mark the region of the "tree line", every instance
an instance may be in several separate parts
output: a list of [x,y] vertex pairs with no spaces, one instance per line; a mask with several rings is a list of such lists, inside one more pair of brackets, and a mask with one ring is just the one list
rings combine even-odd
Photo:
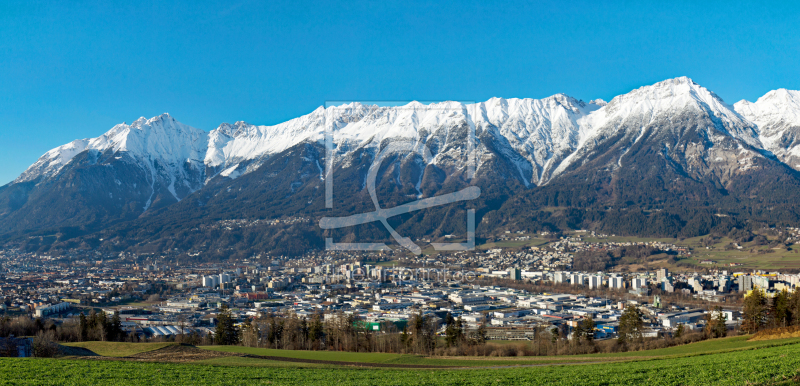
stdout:
[[510,356],[561,355],[632,351],[666,347],[708,339],[727,336],[724,314],[718,308],[708,314],[705,329],[699,332],[687,331],[680,325],[675,335],[667,334],[654,338],[644,338],[645,315],[637,306],[629,305],[621,315],[617,339],[595,341],[596,324],[591,317],[583,318],[571,329],[565,324],[547,326],[541,325],[534,327],[529,341],[521,341],[517,344],[499,344],[488,341],[488,329],[484,323],[470,329],[461,319],[449,313],[443,319],[419,313],[413,314],[402,328],[389,321],[380,322],[378,330],[372,330],[371,325],[351,314],[330,314],[325,318],[321,313],[308,316],[267,314],[260,317],[248,319],[239,327],[234,323],[229,310],[224,307],[219,314],[214,343],[222,345],[240,345],[276,349],[364,352],[405,353],[425,355],[470,356]]
[[748,333],[755,333],[764,329],[781,327],[800,326],[800,291],[796,291],[790,292],[786,289],[776,293],[773,297],[769,297],[761,288],[756,287],[745,297],[744,301],[742,329]]

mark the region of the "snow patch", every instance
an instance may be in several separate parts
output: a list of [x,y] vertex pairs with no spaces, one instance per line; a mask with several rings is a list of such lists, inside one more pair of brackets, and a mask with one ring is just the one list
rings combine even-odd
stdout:
[[234,179],[241,175],[241,172],[237,171],[239,164],[237,164],[224,170],[220,173],[220,175]]

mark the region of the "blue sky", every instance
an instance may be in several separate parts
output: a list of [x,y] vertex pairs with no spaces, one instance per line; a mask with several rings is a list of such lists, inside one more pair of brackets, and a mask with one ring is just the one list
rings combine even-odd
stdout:
[[383,1],[310,2],[292,1],[199,2],[39,2],[0,2],[0,184],[9,182],[46,151],[77,138],[97,137],[115,124],[168,112],[179,121],[209,131],[223,122],[245,121],[255,124],[275,124],[306,113],[330,100],[486,100],[493,96],[539,98],[562,92],[580,99],[609,98],[644,85],[685,74],[732,104],[741,99],[753,100],[775,88],[800,89],[800,39],[796,38],[800,8],[790,2],[732,5],[721,2],[515,2],[467,1],[451,2]]

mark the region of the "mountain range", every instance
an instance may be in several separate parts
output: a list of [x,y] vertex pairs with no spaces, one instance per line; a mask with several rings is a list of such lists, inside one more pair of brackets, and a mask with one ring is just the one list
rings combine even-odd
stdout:
[[[606,102],[597,99],[587,103],[560,93],[543,99],[493,99],[478,103],[447,102],[386,107],[353,103],[317,109],[307,115],[273,126],[256,126],[244,122],[226,123],[209,132],[183,125],[167,114],[117,125],[97,138],[76,140],[47,152],[12,182],[0,188],[0,236],[4,242],[31,250],[59,252],[77,248],[116,251],[157,251],[167,249],[217,256],[273,253],[292,255],[323,247],[325,236],[341,241],[390,240],[380,223],[333,231],[321,231],[317,223],[322,216],[340,216],[376,210],[367,190],[367,173],[379,153],[383,156],[377,176],[377,195],[383,208],[455,191],[472,184],[482,189],[479,199],[399,216],[391,221],[397,232],[413,238],[431,240],[465,233],[466,209],[476,209],[479,237],[488,237],[502,230],[554,231],[582,228],[621,234],[680,237],[775,225],[800,225],[800,214],[793,205],[800,197],[800,92],[781,89],[769,92],[755,102],[742,101],[730,106],[712,92],[683,76],[640,88]],[[326,178],[333,178],[333,208],[325,207]],[[326,151],[326,132],[330,135],[332,154]],[[429,150],[430,158],[408,148]],[[328,161],[333,173],[325,174]]]

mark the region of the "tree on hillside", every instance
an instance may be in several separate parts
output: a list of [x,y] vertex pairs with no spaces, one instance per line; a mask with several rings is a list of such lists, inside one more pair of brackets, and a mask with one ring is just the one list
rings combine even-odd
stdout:
[[102,310],[97,314],[93,309],[88,318],[82,312],[79,317],[80,341],[119,341],[125,338],[120,319],[119,313],[115,312],[111,318],[108,318],[106,313]]
[[620,319],[618,342],[623,343],[641,341],[642,339],[643,325],[643,315],[639,308],[634,305],[628,305],[625,309]]
[[589,316],[579,322],[574,332],[574,334],[578,341],[585,340],[590,342],[593,341],[594,335],[594,322],[591,316]]
[[233,345],[239,343],[239,332],[235,325],[230,311],[226,304],[220,308],[220,311],[217,316],[218,321],[215,332],[215,343],[219,345]]
[[675,339],[679,338],[683,335],[684,331],[684,326],[681,322],[681,324],[678,324],[678,325],[673,336]]
[[744,304],[742,330],[748,333],[754,333],[765,326],[768,314],[767,299],[762,289],[758,288],[754,288],[750,294],[745,297]]
[[772,317],[770,323],[776,327],[783,327],[791,325],[791,318],[792,316],[790,310],[790,294],[785,287],[782,291],[778,292],[772,300],[770,314]]
[[706,323],[704,331],[706,337],[711,338],[716,338],[725,337],[727,334],[727,328],[725,323],[727,319],[725,315],[719,306],[716,306],[713,311],[706,314],[705,319]]
[[468,338],[469,344],[474,345],[483,345],[486,341],[488,339],[487,334],[487,329],[485,323],[481,323],[478,327],[478,329],[473,331],[468,334]]
[[436,347],[436,325],[430,317],[417,313],[410,318],[407,326],[408,334],[406,342],[408,348],[417,353],[428,354],[432,353]]
[[315,314],[311,320],[308,327],[308,336],[307,341],[309,344],[309,349],[318,350],[323,345],[324,333],[324,326],[322,320],[322,316],[319,314]]
[[591,341],[593,336],[594,323],[591,319],[591,317],[582,319],[577,323],[572,333],[573,338],[574,337],[575,341],[579,342],[585,339],[586,340]]
[[89,336],[88,329],[88,324],[86,316],[82,313],[80,313],[79,318],[80,341],[87,341]]
[[258,323],[256,320],[249,319],[245,321],[242,331],[241,341],[244,346],[251,347],[259,347],[259,337],[260,335]]
[[788,301],[788,307],[789,323],[786,325],[800,325],[800,290],[794,290],[790,295]]
[[33,341],[33,354],[35,357],[48,358],[55,357],[59,352],[59,346],[55,342],[55,335],[53,331],[39,331]]
[[456,319],[449,313],[447,313],[446,320],[446,326],[445,330],[446,340],[446,346],[449,347],[457,346],[460,344],[463,337],[463,328],[462,323],[460,319]]
[[106,338],[109,341],[119,341],[123,340],[125,334],[121,324],[121,319],[118,311],[115,311],[111,319],[107,323],[109,324],[105,330],[107,335]]

